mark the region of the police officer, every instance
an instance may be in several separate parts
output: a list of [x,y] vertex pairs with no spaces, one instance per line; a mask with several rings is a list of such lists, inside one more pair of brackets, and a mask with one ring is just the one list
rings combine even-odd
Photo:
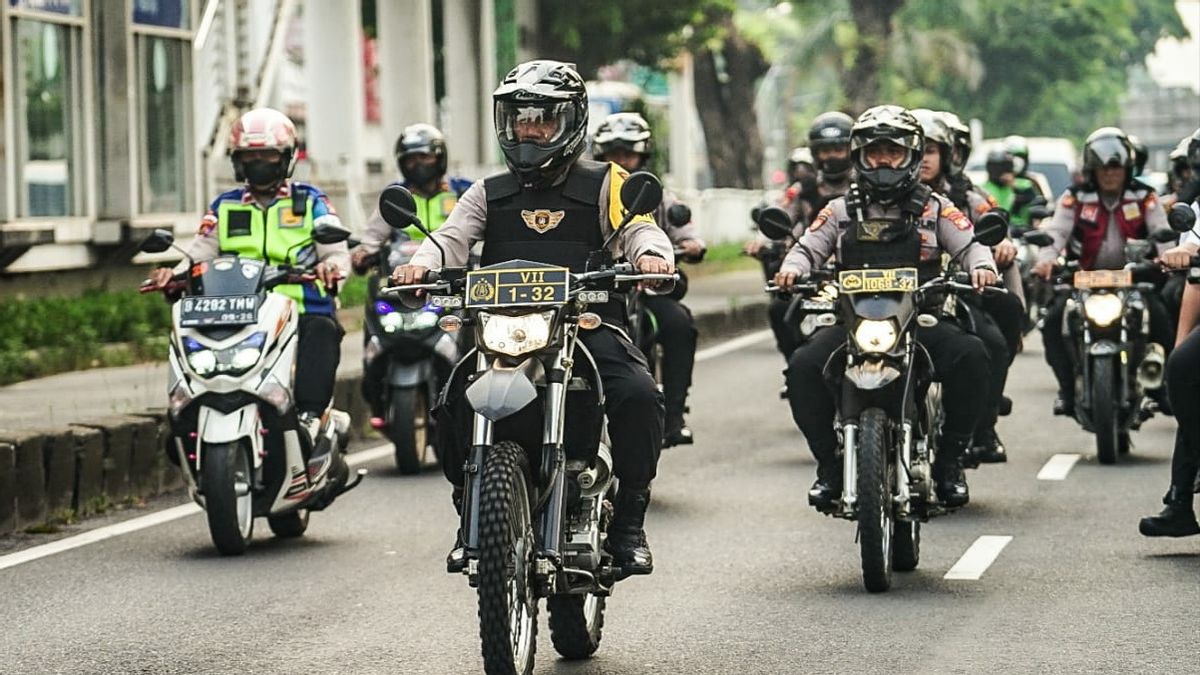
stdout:
[[[313,185],[289,180],[296,160],[296,133],[291,119],[274,109],[262,108],[245,112],[233,126],[229,146],[235,178],[243,184],[218,196],[211,204],[187,253],[197,263],[226,253],[264,260],[270,264],[310,265],[316,261],[314,282],[276,286],[273,290],[294,300],[300,313],[298,355],[294,378],[294,398],[301,428],[307,432],[310,441],[318,436],[322,418],[332,398],[343,330],[336,320],[334,297],[329,290],[336,288],[344,270],[350,269],[346,243],[327,245],[310,242],[314,226],[326,223],[341,227],[341,222],[326,196]],[[187,270],[186,260],[174,269],[156,269],[150,279],[160,287],[167,285],[173,274]],[[332,475],[345,477],[348,469],[337,451]]]
[[[617,166],[579,159],[586,144],[588,105],[584,81],[571,64],[539,59],[516,66],[493,93],[496,134],[509,170],[473,183],[442,227],[432,235],[446,251],[446,266],[464,266],[472,244],[483,242],[481,262],[484,266],[517,259],[559,265],[583,272],[590,252],[599,250],[616,225],[620,207],[619,190],[628,174]],[[615,475],[621,480],[606,544],[616,563],[629,573],[648,574],[653,565],[643,526],[663,436],[663,404],[643,356],[621,331],[604,328],[579,334],[596,363],[603,384]],[[641,216],[620,229],[615,240],[616,252],[633,261],[640,273],[673,273],[671,241],[650,217]],[[400,285],[420,282],[427,271],[442,264],[438,249],[428,239],[409,263],[394,270],[393,280]],[[457,489],[456,507],[461,504],[461,463],[449,457],[443,466]],[[609,323],[620,324],[624,319],[618,302],[594,308]],[[527,215],[542,208],[562,214],[551,226]],[[447,562],[451,570],[462,568],[461,536]]]
[[[884,105],[866,110],[854,124],[851,135],[851,156],[858,180],[847,195],[827,204],[789,254],[775,280],[780,287],[790,287],[833,254],[842,266],[854,268],[880,261],[913,258],[911,262],[927,278],[940,272],[942,252],[963,252],[963,264],[978,289],[997,281],[994,259],[986,247],[972,243],[973,228],[969,219],[946,199],[918,181],[925,140],[919,122],[900,106]],[[986,401],[978,383],[988,380],[988,353],[982,342],[950,321],[939,321],[934,327],[918,329],[918,335],[943,383],[945,414],[943,441],[932,472],[939,498],[949,506],[964,506],[970,497],[959,459],[969,445]],[[822,328],[792,354],[787,372],[788,390],[793,416],[818,462],[817,479],[809,493],[810,503],[821,508],[832,505],[841,493],[841,476],[834,425],[835,407],[832,393],[826,386],[823,373],[832,358],[844,359],[845,326]],[[888,243],[859,239],[858,218],[889,221],[895,234]]]
[[[988,348],[990,360],[990,386],[987,406],[977,427],[971,452],[971,459],[986,463],[1006,462],[1006,451],[995,429],[1010,365],[1019,347],[1024,314],[1023,293],[1019,272],[1013,264],[1016,256],[1016,245],[1006,239],[992,249],[994,259],[1003,272],[1004,281],[1009,293],[982,296],[962,301],[974,317],[975,333]],[[920,181],[942,195],[955,193],[961,201],[950,200],[974,222],[983,215],[1000,209],[991,197],[971,184],[968,177],[961,191],[953,188],[949,180],[954,151],[955,140],[944,114],[927,109],[913,109],[912,114],[921,124],[925,139],[924,154],[920,170]]]
[[[666,409],[664,447],[694,443],[694,438],[684,419],[693,370],[698,333],[690,310],[679,301],[686,285],[682,280],[670,295],[645,294],[643,304],[657,320],[657,341],[662,347],[662,382]],[[630,173],[646,168],[653,152],[653,141],[650,126],[640,114],[632,112],[610,114],[597,129],[593,137],[593,156],[596,161],[611,161]],[[655,213],[655,220],[666,232],[672,244],[686,259],[699,260],[707,247],[692,222],[690,209],[668,192],[664,192],[664,198]]]
[[[1079,259],[1081,270],[1121,269],[1127,262],[1124,246],[1127,239],[1144,239],[1155,232],[1168,228],[1165,214],[1153,190],[1133,180],[1134,153],[1124,132],[1114,127],[1104,127],[1093,132],[1086,140],[1084,151],[1084,186],[1068,188],[1059,199],[1052,220],[1041,227],[1054,237],[1054,245],[1041,249],[1033,273],[1049,281],[1057,257],[1071,243],[1071,254]],[[1074,415],[1074,371],[1062,330],[1066,299],[1061,293],[1048,307],[1042,332],[1046,360],[1053,370],[1060,389],[1053,408],[1056,415]],[[1166,308],[1157,294],[1144,294],[1144,299],[1151,314],[1150,339],[1169,352],[1173,337]],[[1159,244],[1160,252],[1168,251],[1168,245]],[[1161,390],[1157,390],[1150,395],[1161,396]]]
[[[470,181],[455,177],[447,178],[448,153],[445,138],[441,131],[429,124],[420,123],[406,127],[395,143],[394,154],[397,165],[403,179],[399,184],[410,190],[414,197],[416,214],[431,231],[437,230],[446,220],[463,192],[470,186]],[[352,265],[358,273],[367,273],[369,259],[396,236],[418,241],[426,236],[418,227],[410,226],[399,233],[389,227],[377,207],[368,220],[360,245],[352,251]],[[371,410],[370,426],[375,429],[384,429],[387,425],[384,415],[384,387],[388,360],[364,350],[362,392]],[[364,342],[371,340],[370,332],[364,330]]]

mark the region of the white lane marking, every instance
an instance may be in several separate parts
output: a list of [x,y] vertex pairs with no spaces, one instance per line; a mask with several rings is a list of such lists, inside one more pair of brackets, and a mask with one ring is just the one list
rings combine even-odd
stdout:
[[700,362],[712,359],[757,343],[766,339],[772,335],[771,330],[765,329],[744,335],[696,352],[695,361]]
[[1069,453],[1067,454],[1056,454],[1050,458],[1036,476],[1037,480],[1058,481],[1064,480],[1081,457],[1080,454]]
[[1001,552],[1013,538],[1012,536],[985,535],[980,537],[972,544],[958,561],[945,575],[944,579],[961,580],[978,580],[997,558]]
[[[0,570],[5,569],[115,537],[127,534],[196,514],[201,513],[201,508],[193,503],[187,503],[111,525],[98,528],[70,537],[0,557]],[[347,462],[351,467],[386,457],[392,454],[394,446],[387,444],[373,447],[347,456]]]

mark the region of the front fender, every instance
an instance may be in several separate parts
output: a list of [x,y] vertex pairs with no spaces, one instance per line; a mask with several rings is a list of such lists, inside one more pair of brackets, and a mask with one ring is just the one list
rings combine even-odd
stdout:
[[256,403],[250,403],[228,414],[220,412],[206,406],[200,408],[197,423],[198,434],[197,453],[197,467],[203,456],[202,446],[212,444],[224,444],[236,442],[246,438],[251,445],[253,462],[256,468],[261,464],[261,446],[262,438],[259,433],[260,419]]
[[537,398],[537,390],[523,368],[492,368],[482,373],[466,390],[466,398],[472,409],[493,422],[503,419],[523,409]]
[[432,364],[428,358],[411,364],[393,364],[389,374],[389,384],[394,387],[414,387],[433,378]]
[[1088,346],[1088,354],[1092,356],[1111,356],[1119,354],[1122,349],[1121,345],[1111,340],[1099,340]]

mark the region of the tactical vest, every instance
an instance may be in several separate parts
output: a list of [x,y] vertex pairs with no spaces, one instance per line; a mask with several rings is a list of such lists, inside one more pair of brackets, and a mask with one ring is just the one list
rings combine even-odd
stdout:
[[[458,202],[458,195],[446,189],[430,197],[423,197],[414,192],[412,194],[416,205],[415,213],[421,221],[431,232],[435,231],[443,225]],[[415,226],[411,225],[403,229],[410,239],[416,241],[423,241],[427,235]]]
[[[487,177],[484,182],[487,201],[486,225],[480,264],[486,266],[518,259],[570,268],[573,273],[585,272],[589,255],[603,246],[604,240],[601,229],[601,216],[607,213],[606,205],[601,205],[600,197],[609,164],[579,159],[561,184],[545,189],[523,189],[515,175],[507,172]],[[615,300],[603,305],[594,305],[589,308],[611,323],[624,323],[622,305]]]
[[[223,202],[218,206],[218,240],[221,253],[266,261],[270,264],[301,264],[301,259],[311,259],[315,254],[315,244],[301,245],[311,240],[313,225],[308,192],[294,186],[292,196],[280,198],[265,209],[259,207],[257,203]],[[301,313],[322,314],[334,314],[334,303],[322,285],[315,281],[302,284],[288,284],[276,286],[272,291],[287,296],[295,301]]]
[[1146,238],[1147,234],[1144,207],[1144,201],[1148,195],[1140,195],[1137,191],[1125,190],[1114,211],[1110,212],[1096,193],[1096,201],[1083,202],[1075,192],[1073,239],[1078,242],[1080,249],[1079,256],[1081,267],[1086,270],[1094,269],[1098,255],[1114,218],[1125,240]]
[[919,185],[913,191],[920,191],[903,207],[900,217],[858,217],[866,212],[867,203],[857,186],[852,187],[846,197],[846,208],[850,219],[844,226],[840,241],[839,267],[848,269],[917,267],[922,282],[937,275],[942,267],[939,259],[924,261],[920,258],[922,241],[919,225],[925,202],[930,198],[931,191],[927,186]]

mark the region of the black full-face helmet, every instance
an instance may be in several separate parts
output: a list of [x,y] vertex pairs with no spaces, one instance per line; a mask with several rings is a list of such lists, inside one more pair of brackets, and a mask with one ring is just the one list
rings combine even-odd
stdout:
[[831,158],[819,159],[820,150],[827,148],[849,148],[851,131],[855,121],[847,114],[835,110],[819,114],[812,122],[808,133],[809,145],[818,169],[826,178],[837,181],[845,177],[851,166],[850,159]]
[[910,111],[920,124],[927,143],[934,142],[940,147],[940,161],[939,174],[946,174],[950,171],[955,142],[954,137],[942,114],[929,109],[921,108]]
[[585,145],[588,116],[588,100],[584,82],[574,65],[550,60],[535,60],[518,65],[507,74],[498,88],[493,92],[495,129],[500,147],[508,166],[526,187],[548,187],[561,179],[582,153]]
[[1013,157],[1007,151],[1002,148],[994,148],[987,153],[985,164],[986,170],[988,175],[989,181],[995,184],[999,184],[1003,175],[1007,173],[1015,173]]
[[[851,158],[857,173],[859,183],[872,199],[886,205],[897,202],[906,195],[917,185],[924,146],[924,136],[920,125],[910,112],[897,105],[880,105],[868,109],[856,121],[851,132]],[[873,168],[866,163],[864,149],[877,143],[892,143],[906,150],[906,157],[895,167],[884,166]]]
[[624,150],[639,155],[643,166],[648,162],[653,152],[652,135],[649,123],[637,112],[621,112],[609,115],[600,125],[592,137],[593,157],[599,161],[608,161],[607,154],[615,150]]
[[[398,167],[407,183],[414,185],[421,185],[445,175],[447,168],[448,156],[445,138],[442,132],[430,124],[420,123],[406,127],[396,141],[394,153]],[[433,155],[437,159],[433,165],[419,165],[412,167],[405,167],[405,160],[412,156],[422,154]]]
[[1086,139],[1083,153],[1084,157],[1084,172],[1089,180],[1095,181],[1095,171],[1102,167],[1120,166],[1125,168],[1127,173],[1127,180],[1131,179],[1135,161],[1133,148],[1127,136],[1121,129],[1114,127],[1103,127],[1093,132]]

